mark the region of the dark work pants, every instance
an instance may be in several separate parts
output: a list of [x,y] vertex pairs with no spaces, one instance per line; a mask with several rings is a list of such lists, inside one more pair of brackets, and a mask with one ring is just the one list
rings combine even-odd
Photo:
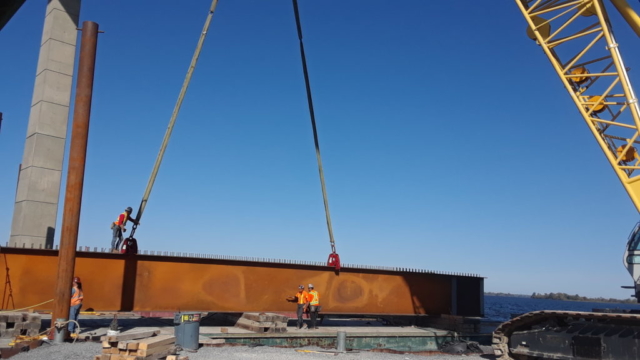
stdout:
[[313,329],[317,328],[316,326],[316,322],[318,313],[318,309],[317,306],[310,306],[310,313],[311,325],[311,329]]
[[120,227],[116,225],[112,230],[113,234],[111,244],[111,250],[118,250],[121,244],[123,239],[123,235],[122,231]]
[[298,304],[297,307],[297,328],[301,329],[304,323],[303,320],[304,307],[304,304]]

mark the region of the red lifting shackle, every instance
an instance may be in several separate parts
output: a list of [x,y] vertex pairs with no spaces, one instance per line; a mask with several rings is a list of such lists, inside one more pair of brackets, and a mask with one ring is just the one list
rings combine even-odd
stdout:
[[335,253],[331,253],[328,258],[327,265],[328,266],[334,267],[336,271],[339,271],[340,269],[340,258],[338,254],[334,252]]

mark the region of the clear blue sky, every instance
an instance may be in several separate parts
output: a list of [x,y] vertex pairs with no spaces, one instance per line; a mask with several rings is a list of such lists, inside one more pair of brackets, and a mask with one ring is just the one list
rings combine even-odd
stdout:
[[[477,273],[487,277],[486,290],[518,293],[553,292],[624,298],[631,294],[619,286],[633,284],[622,262],[624,246],[638,215],[543,53],[525,34],[525,23],[514,1],[313,1],[301,0],[300,8],[337,249],[346,263]],[[307,106],[291,0],[221,0],[137,236],[141,249],[319,261],[325,261],[330,250]],[[82,246],[109,247],[111,233],[108,226],[126,206],[138,207],[209,6],[209,0],[175,1],[121,1],[83,2],[81,20],[96,21],[106,33],[100,35],[79,241]],[[0,109],[5,117],[0,138],[0,242],[9,239],[18,167],[22,157],[46,2],[29,0],[0,34]],[[612,14],[624,58],[632,69],[640,62],[638,39]],[[640,85],[637,72],[631,72],[632,81]]]

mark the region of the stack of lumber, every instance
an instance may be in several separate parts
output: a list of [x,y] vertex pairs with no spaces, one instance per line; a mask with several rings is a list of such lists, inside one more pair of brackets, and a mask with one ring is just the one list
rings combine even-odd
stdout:
[[153,360],[157,359],[178,360],[188,360],[188,357],[176,355],[177,348],[175,342],[175,337],[171,335],[159,335],[160,330],[153,330],[149,331],[134,332],[102,337],[101,338],[103,348],[102,355],[96,355],[93,360]]
[[235,326],[241,328],[258,333],[282,333],[287,332],[287,327],[288,317],[272,313],[243,313],[241,317],[236,322]]

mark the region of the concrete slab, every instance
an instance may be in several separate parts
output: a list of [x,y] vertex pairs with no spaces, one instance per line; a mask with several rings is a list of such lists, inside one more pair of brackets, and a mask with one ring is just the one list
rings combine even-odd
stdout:
[[43,71],[48,70],[70,76],[73,76],[73,63],[69,63],[68,59],[75,56],[75,46],[64,42],[53,39],[47,39],[47,41],[42,44],[41,51],[42,56],[39,57],[36,74],[39,74]]
[[[77,19],[80,12],[80,0],[48,0],[49,2],[47,9],[47,14],[55,10],[66,12],[68,14],[73,15],[73,19]],[[77,20],[75,21],[76,25],[77,25]]]
[[[53,243],[54,229],[50,225],[53,220],[54,225],[57,211],[57,203],[51,203],[28,201],[16,202],[14,209],[14,216],[12,226],[10,241],[20,245],[24,244],[29,248],[32,242],[22,242],[28,237],[40,238],[41,244],[45,244],[45,239],[50,239]],[[29,185],[25,182],[24,186]],[[28,216],[31,219],[27,220]],[[24,239],[17,239],[21,237]]]
[[65,143],[65,138],[55,137],[43,134],[36,133],[26,139],[25,148],[22,163],[22,168],[26,170],[31,167],[43,168],[50,170],[62,171],[63,159]]
[[[61,171],[36,167],[29,167],[21,171],[16,197],[16,203],[24,201],[52,204],[57,204],[60,186]],[[32,222],[31,226],[35,223],[37,223],[40,216],[40,212],[35,213],[31,212],[39,207],[35,206],[30,208],[28,213],[18,214],[14,213],[14,217],[17,215],[28,216]],[[17,234],[25,234],[23,231]],[[40,211],[46,211],[44,208]]]
[[[45,18],[42,40],[43,45],[48,39],[52,39],[70,44],[75,47],[78,31],[76,30],[78,23],[78,17],[80,5],[80,1],[50,1],[47,10],[48,12]],[[67,3],[77,8],[78,13],[68,13],[64,5],[60,7],[61,3]]]
[[30,114],[27,132],[27,137],[29,137],[36,133],[47,135],[64,139],[66,138],[66,131],[68,122],[67,117],[69,110],[67,106],[60,105],[47,102],[40,102],[32,106]]
[[34,105],[41,101],[43,101],[65,106],[69,107],[72,82],[72,76],[67,75],[46,69],[37,75],[35,81],[34,91],[32,99],[32,105]]

